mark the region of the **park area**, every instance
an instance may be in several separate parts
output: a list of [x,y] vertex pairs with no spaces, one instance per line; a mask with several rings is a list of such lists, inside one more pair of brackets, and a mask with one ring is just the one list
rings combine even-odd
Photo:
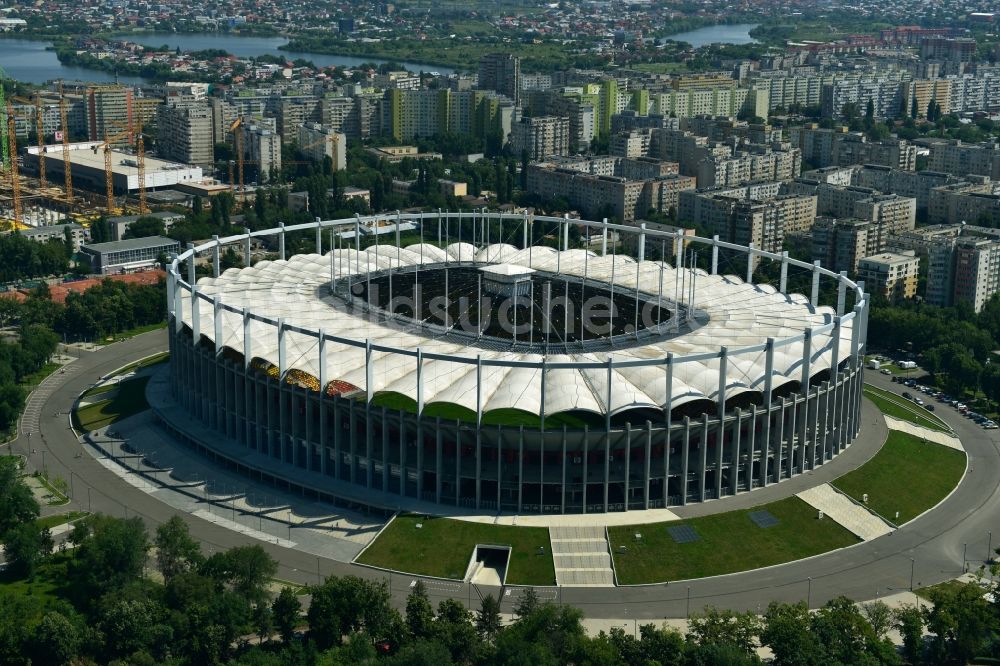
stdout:
[[105,427],[116,421],[141,412],[149,408],[145,395],[146,386],[149,380],[148,375],[120,382],[112,389],[106,391],[98,390],[89,395],[96,396],[107,394],[113,394],[109,398],[90,403],[77,409],[73,415],[74,426],[79,430],[87,432]]
[[545,586],[555,584],[555,573],[547,528],[507,526],[404,514],[396,517],[361,555],[357,561],[362,564],[414,574],[455,579],[463,579],[474,548],[478,544],[504,545],[512,547],[506,580],[509,584]]

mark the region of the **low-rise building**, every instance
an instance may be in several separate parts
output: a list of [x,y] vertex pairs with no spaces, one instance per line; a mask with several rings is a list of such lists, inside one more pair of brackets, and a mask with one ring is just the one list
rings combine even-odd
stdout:
[[70,238],[74,252],[78,252],[85,238],[84,230],[82,226],[74,223],[60,224],[37,227],[31,227],[19,231],[20,235],[32,241],[45,243],[54,240],[65,241],[67,230],[69,230]]
[[175,240],[160,236],[84,245],[80,249],[80,255],[90,262],[92,272],[102,274],[112,274],[136,271],[154,266],[159,257],[180,252],[180,243]]

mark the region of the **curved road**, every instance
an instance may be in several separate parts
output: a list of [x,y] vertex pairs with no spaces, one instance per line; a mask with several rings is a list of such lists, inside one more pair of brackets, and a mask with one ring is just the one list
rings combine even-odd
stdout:
[[[968,475],[956,491],[941,506],[890,535],[843,550],[772,568],[699,580],[635,587],[542,589],[539,597],[579,606],[588,617],[643,619],[681,617],[708,604],[736,610],[757,610],[773,600],[791,602],[809,599],[814,607],[841,593],[859,601],[910,588],[912,569],[914,586],[928,585],[956,577],[963,572],[963,553],[967,552],[970,571],[986,559],[993,527],[1000,527],[1000,431],[985,431],[947,407],[937,410],[962,439],[970,459]],[[33,446],[38,453],[30,456],[30,465],[40,467],[42,450],[49,473],[71,481],[75,507],[120,516],[141,516],[152,530],[177,512],[173,508],[124,482],[89,455],[77,456],[81,448],[67,422],[76,397],[99,377],[123,365],[167,348],[164,330],[145,334],[84,355],[72,364],[76,370],[61,375],[39,408],[40,426],[29,442],[23,434],[14,446],[20,453]],[[279,577],[297,582],[314,583],[320,576],[349,574],[390,580],[394,601],[402,607],[413,576],[384,574],[367,568],[320,558],[292,549],[259,542],[280,564]],[[208,553],[246,543],[247,537],[184,513],[193,534]],[[452,596],[478,606],[478,594],[491,591],[455,582],[429,581],[429,594],[440,598]],[[868,380],[879,387],[896,388],[882,376],[869,373]],[[517,591],[502,592],[505,612],[517,599]],[[995,545],[1000,546],[1000,528]]]

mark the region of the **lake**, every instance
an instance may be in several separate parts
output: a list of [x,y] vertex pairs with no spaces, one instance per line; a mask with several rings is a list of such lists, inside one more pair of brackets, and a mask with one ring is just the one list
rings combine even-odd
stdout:
[[[319,66],[356,66],[366,62],[380,64],[387,61],[381,59],[280,51],[277,47],[288,42],[284,37],[245,37],[232,35],[156,33],[125,37],[130,40],[144,45],[157,47],[165,44],[173,48],[180,47],[182,51],[194,51],[214,48],[223,49],[239,57],[248,57],[270,54],[282,56],[291,59],[301,58],[309,60]],[[41,83],[56,79],[79,80],[97,82],[112,82],[116,79],[113,73],[85,68],[66,66],[59,62],[54,51],[46,50],[50,43],[39,41],[19,39],[0,39],[0,64],[7,76],[24,82]],[[422,70],[450,74],[455,70],[443,66],[403,62],[399,64],[415,72]],[[138,77],[119,76],[119,81],[128,84],[140,84],[144,81]]]
[[[45,50],[51,45],[45,42],[19,39],[0,39],[0,65],[7,76],[20,81],[39,84],[54,79],[79,80],[98,82],[114,82],[115,74],[86,68],[66,66],[60,63],[54,51]],[[118,78],[122,83],[136,84],[143,83],[141,78],[123,76]]]
[[[279,50],[279,46],[286,44],[288,40],[282,37],[251,37],[217,34],[164,33],[151,33],[124,37],[131,41],[148,46],[156,47],[167,45],[172,49],[178,47],[183,51],[195,51],[211,49],[222,49],[239,57],[252,57],[268,54],[281,56],[292,60],[299,58],[309,60],[318,66],[354,67],[367,62],[381,64],[388,61],[383,59],[320,54]],[[425,71],[434,71],[444,74],[453,73],[453,69],[444,66],[405,62],[398,62],[405,68],[414,72]]]
[[715,43],[734,44],[744,44],[753,43],[757,41],[748,33],[759,24],[719,24],[668,36],[666,39],[688,42],[695,48]]

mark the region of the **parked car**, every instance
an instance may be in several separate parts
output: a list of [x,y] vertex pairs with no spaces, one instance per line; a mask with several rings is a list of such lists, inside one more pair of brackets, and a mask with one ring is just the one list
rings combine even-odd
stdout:
[[908,392],[904,391],[902,394],[902,397],[906,399],[912,399],[913,396]]
[[922,406],[925,404],[923,400],[919,398],[916,398],[914,401],[917,405]]
[[931,404],[927,404],[923,406],[926,407],[924,408],[931,412],[935,411],[935,406]]
[[890,375],[892,374],[890,370],[886,368],[882,368],[880,371],[881,374],[886,375]]

